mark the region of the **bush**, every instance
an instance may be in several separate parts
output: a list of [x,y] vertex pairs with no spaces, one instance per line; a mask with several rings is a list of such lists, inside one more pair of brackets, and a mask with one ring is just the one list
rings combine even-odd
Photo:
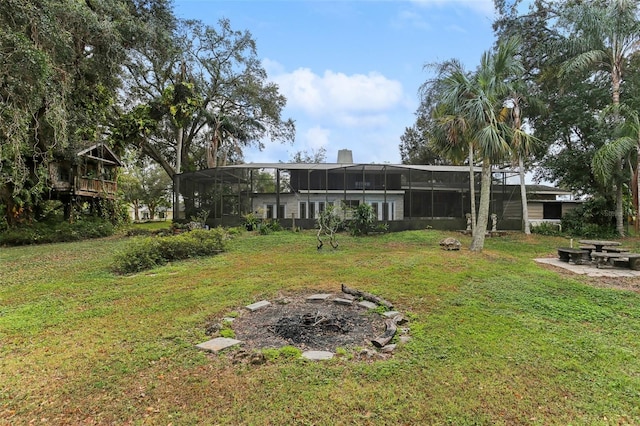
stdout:
[[589,200],[564,215],[561,222],[564,233],[571,235],[583,237],[598,238],[609,238],[617,236],[615,229],[615,216],[611,207],[604,199],[599,198]]
[[225,250],[227,235],[223,228],[216,228],[211,230],[199,229],[173,236],[135,237],[125,250],[116,254],[113,266],[114,271],[121,274],[132,273],[154,268],[168,262],[203,256],[209,256]]
[[11,228],[0,234],[0,245],[24,245],[65,242],[104,237],[113,235],[115,231],[114,227],[108,220],[92,217],[83,217],[73,224],[58,221],[36,222],[30,225],[25,225],[15,228]]
[[531,227],[531,233],[538,234],[548,236],[557,236],[562,235],[561,228],[558,224],[552,223],[544,222],[537,225]]

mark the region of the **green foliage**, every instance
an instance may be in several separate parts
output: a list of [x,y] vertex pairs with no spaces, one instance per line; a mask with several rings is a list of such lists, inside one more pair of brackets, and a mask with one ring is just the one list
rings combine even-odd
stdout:
[[616,235],[614,216],[614,211],[606,200],[602,198],[594,198],[582,204],[564,215],[561,222],[563,231],[570,235],[585,237],[598,237],[602,238],[609,237],[615,237]]
[[250,231],[257,230],[260,220],[257,216],[256,214],[251,212],[244,215],[243,216],[244,225],[246,230]]
[[261,351],[262,353],[268,360],[273,361],[277,359],[287,359],[287,360],[300,358],[302,351],[295,347],[287,345],[277,349],[275,348],[271,348],[265,349]]
[[558,236],[562,234],[561,227],[553,223],[544,222],[537,225],[531,227],[531,232],[536,234],[550,236]]
[[74,223],[55,221],[38,222],[26,225],[10,228],[0,234],[0,245],[12,246],[37,244],[56,243],[82,240],[110,236],[114,234],[115,229],[111,222],[100,218],[88,217],[82,217]]
[[213,255],[225,250],[227,237],[226,231],[220,227],[211,230],[197,229],[174,236],[140,237],[133,238],[127,248],[116,254],[112,268],[115,272],[123,274],[137,272],[149,269],[171,262],[196,257]]
[[349,221],[347,226],[352,236],[360,236],[369,234],[369,232],[373,231],[377,219],[375,214],[371,205],[364,203],[362,203],[352,210],[352,219]]

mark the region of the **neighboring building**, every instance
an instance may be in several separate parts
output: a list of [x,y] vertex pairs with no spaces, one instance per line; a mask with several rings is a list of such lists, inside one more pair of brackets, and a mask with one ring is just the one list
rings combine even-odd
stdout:
[[[167,209],[163,207],[157,210],[153,221],[171,221],[173,218],[173,209]],[[146,205],[141,205],[138,210],[139,218],[140,221],[148,221],[152,220],[149,209]],[[133,206],[129,205],[128,207],[128,211],[131,221],[135,221],[135,210]]]
[[93,205],[98,199],[115,199],[117,195],[117,169],[123,165],[120,159],[104,143],[98,143],[80,151],[71,159],[66,158],[53,161],[49,164],[49,177],[51,192],[51,198],[60,200],[65,206],[65,217],[69,218],[72,203],[88,202]]
[[[180,175],[176,180],[176,192],[174,200],[174,219],[185,219],[196,215],[201,209],[209,212],[209,224],[234,226],[241,223],[243,214],[253,213],[263,218],[277,219],[285,226],[295,225],[305,228],[315,228],[315,217],[329,205],[355,207],[362,203],[371,205],[379,220],[388,223],[390,230],[419,229],[428,226],[443,229],[466,229],[465,213],[470,212],[469,167],[463,166],[400,165],[378,164],[355,164],[342,152],[338,163],[307,164],[299,163],[277,163],[245,164],[212,168]],[[513,171],[494,171],[493,176],[491,212],[498,214],[498,229],[522,229],[520,186],[505,183]],[[556,220],[558,207],[561,213],[573,206],[574,202],[558,201],[557,197],[571,194],[551,187],[531,186],[529,206],[532,220]],[[481,168],[475,168],[475,174],[477,204],[479,205]]]

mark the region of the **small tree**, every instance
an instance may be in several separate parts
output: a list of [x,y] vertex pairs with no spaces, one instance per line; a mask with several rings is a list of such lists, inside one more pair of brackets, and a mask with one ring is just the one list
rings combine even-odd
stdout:
[[317,236],[318,244],[316,249],[320,250],[324,244],[321,237],[323,235],[329,238],[330,245],[335,249],[339,246],[334,236],[343,224],[343,220],[334,205],[331,204],[326,207],[326,209],[319,213],[318,218],[316,219],[318,227]]

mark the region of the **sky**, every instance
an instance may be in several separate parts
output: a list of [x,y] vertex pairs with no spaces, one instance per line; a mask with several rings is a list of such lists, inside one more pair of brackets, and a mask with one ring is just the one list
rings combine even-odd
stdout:
[[183,19],[198,19],[214,27],[220,18],[227,18],[234,30],[249,31],[256,42],[258,55],[270,79],[276,83],[288,102],[281,118],[295,120],[296,136],[293,145],[267,141],[265,150],[245,149],[245,162],[288,162],[297,151],[312,153],[325,148],[327,163],[336,162],[339,149],[352,150],[354,163],[400,163],[400,138],[404,131],[415,123],[415,113],[419,103],[419,87],[434,75],[426,65],[457,58],[471,71],[479,64],[482,53],[492,48],[494,37],[491,26],[494,18],[493,0],[174,0],[174,14]]

